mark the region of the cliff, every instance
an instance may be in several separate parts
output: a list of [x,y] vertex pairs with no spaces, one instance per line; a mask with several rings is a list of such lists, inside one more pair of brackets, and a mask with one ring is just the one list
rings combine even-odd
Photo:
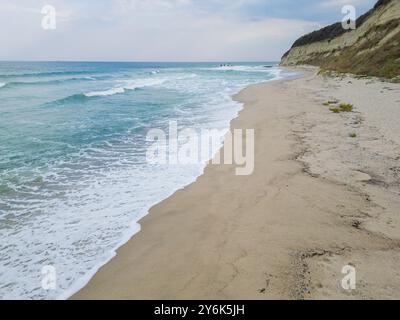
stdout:
[[304,36],[297,40],[292,47],[282,58],[281,65],[286,66],[304,64],[318,66],[324,69],[348,73],[392,78],[400,76],[400,0],[379,0],[371,10],[357,19],[355,30],[343,30],[341,23],[334,24]]

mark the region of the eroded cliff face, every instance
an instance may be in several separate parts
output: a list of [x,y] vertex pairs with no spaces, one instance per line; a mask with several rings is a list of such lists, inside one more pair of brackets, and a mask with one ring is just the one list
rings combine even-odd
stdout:
[[369,75],[391,78],[400,76],[400,0],[379,0],[372,10],[357,20],[357,30],[345,31],[341,28],[341,24],[336,24],[312,33],[303,37],[296,41],[292,48],[283,56],[281,64],[285,66],[305,64],[319,66],[324,69],[356,74]]

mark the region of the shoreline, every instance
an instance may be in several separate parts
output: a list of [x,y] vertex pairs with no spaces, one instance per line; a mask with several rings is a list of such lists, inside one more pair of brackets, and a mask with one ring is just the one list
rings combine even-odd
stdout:
[[[297,299],[334,297],[355,298],[361,296],[379,298],[375,287],[381,284],[374,275],[375,293],[369,290],[348,292],[337,287],[342,277],[340,263],[361,265],[363,274],[370,274],[384,255],[386,266],[394,267],[400,259],[396,246],[397,240],[393,234],[380,235],[387,230],[365,230],[355,221],[354,212],[367,211],[372,216],[373,207],[359,186],[343,183],[340,176],[317,174],[322,159],[313,159],[310,154],[319,155],[306,136],[316,127],[313,121],[332,115],[321,107],[322,97],[326,92],[318,88],[323,79],[307,73],[300,78],[272,81],[248,87],[233,97],[244,105],[237,118],[231,120],[231,128],[256,129],[256,172],[250,177],[236,177],[233,166],[219,165],[207,165],[203,174],[196,181],[155,206],[149,212],[140,222],[143,229],[118,250],[116,256],[99,270],[86,286],[70,298],[75,299]],[[375,253],[379,258],[364,266],[366,246],[371,253],[368,258]],[[388,283],[381,295],[390,295],[395,285]],[[328,83],[328,93],[328,97],[336,89]],[[394,210],[400,208],[397,202],[390,198]],[[328,145],[326,141],[319,141],[320,145]],[[368,192],[378,194],[382,189]],[[378,224],[372,222],[372,226],[376,229]],[[385,273],[393,274],[394,268]],[[314,82],[314,87],[310,90],[309,85]],[[363,184],[365,180],[354,180]],[[389,252],[392,258],[386,257]]]
[[[148,215],[150,214],[152,208],[160,204],[169,198],[174,196],[175,193],[186,188],[197,181],[204,173],[207,167],[213,159],[218,153],[205,163],[201,174],[197,175],[192,182],[174,191],[168,196],[165,198],[152,205],[147,213],[140,219],[131,223],[132,225],[130,229],[131,231],[125,235],[113,251],[109,253],[109,258],[99,263],[88,273],[70,288],[57,297],[57,300],[67,300],[72,298],[89,284],[92,279],[100,270],[102,268],[113,260],[117,256],[119,249],[131,241],[132,241],[135,236],[142,231],[140,222]],[[257,84],[250,85],[241,89],[236,93],[231,96],[232,101],[240,105],[241,106],[236,115],[230,120],[229,127],[227,130],[229,133],[232,122],[239,117],[245,106],[243,103],[234,98],[249,87],[255,85],[265,84],[272,81],[282,81],[286,79],[290,79],[299,75],[298,71],[294,74],[287,75],[282,77],[280,74],[275,78],[266,80]],[[225,138],[222,142],[218,152],[223,150]],[[277,68],[285,70],[290,70],[290,68],[276,66]]]

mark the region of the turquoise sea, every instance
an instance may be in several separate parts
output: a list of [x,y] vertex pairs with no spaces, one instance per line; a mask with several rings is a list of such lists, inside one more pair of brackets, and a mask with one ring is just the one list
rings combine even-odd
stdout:
[[[150,207],[196,179],[203,171],[205,164],[186,166],[171,166],[151,165],[146,162],[147,132],[155,128],[167,130],[170,120],[177,121],[179,128],[195,128],[226,129],[242,107],[230,97],[248,85],[286,76],[274,63],[238,63],[220,66],[226,63],[160,63],[0,62],[0,299],[47,299],[66,298],[83,286],[100,267],[114,256],[115,250],[141,229],[137,221],[147,213]],[[56,272],[56,286],[50,290],[43,289],[43,266],[52,266]]]

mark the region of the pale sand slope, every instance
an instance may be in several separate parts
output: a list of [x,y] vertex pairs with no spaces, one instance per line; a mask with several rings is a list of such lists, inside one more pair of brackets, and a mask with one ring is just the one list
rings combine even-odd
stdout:
[[[400,240],[399,153],[400,86],[382,83],[365,84],[370,80],[324,79],[307,73],[300,79],[272,82],[247,88],[236,99],[245,102],[245,108],[232,123],[233,128],[254,128],[256,137],[255,172],[250,176],[236,176],[234,166],[209,166],[199,180],[153,208],[148,216],[142,220],[142,231],[118,251],[117,257],[99,271],[93,279],[74,299],[240,299],[379,298],[400,298]],[[357,271],[357,290],[349,292],[341,289],[342,267],[349,264],[354,265]],[[335,114],[321,104],[331,97],[355,104],[355,113]],[[354,132],[358,135],[354,139],[348,135]]]

